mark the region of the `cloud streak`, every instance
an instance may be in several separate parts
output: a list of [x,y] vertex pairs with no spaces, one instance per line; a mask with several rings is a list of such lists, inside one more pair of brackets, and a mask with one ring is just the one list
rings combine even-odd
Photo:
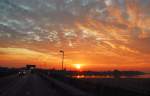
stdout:
[[[97,67],[101,64],[108,65],[113,67],[117,63],[122,66],[139,65],[145,64],[150,69],[149,60],[146,59],[150,57],[149,45],[150,41],[150,28],[149,30],[150,22],[149,6],[150,0],[26,0],[22,1],[18,0],[1,0],[0,3],[0,47],[5,49],[1,50],[1,55],[8,50],[7,54],[11,53],[14,48],[21,48],[21,50],[33,50],[40,53],[44,54],[50,52],[57,54],[60,49],[64,49],[66,53],[66,63],[80,62],[84,62],[91,67],[90,64],[96,64]],[[17,50],[13,53],[19,54]],[[108,57],[111,61],[106,61]],[[36,56],[37,54],[32,55]],[[143,70],[143,67],[140,68]],[[12,48],[10,52],[10,48]],[[58,54],[57,60],[59,56]],[[53,57],[48,58],[54,58]]]

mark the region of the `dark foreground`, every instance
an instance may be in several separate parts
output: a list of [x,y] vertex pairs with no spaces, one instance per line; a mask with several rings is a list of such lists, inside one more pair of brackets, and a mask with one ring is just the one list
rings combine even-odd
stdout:
[[[137,79],[127,80],[123,81],[125,80],[101,79],[76,79],[59,76],[52,76],[40,73],[40,74],[35,73],[33,74],[30,73],[23,76],[19,76],[18,74],[6,76],[7,77],[1,77],[0,80],[0,96],[150,96],[150,79],[143,79],[139,80]],[[138,81],[139,83],[143,82],[140,86],[138,86]],[[135,83],[135,87],[134,85]],[[143,87],[142,85],[143,83]]]

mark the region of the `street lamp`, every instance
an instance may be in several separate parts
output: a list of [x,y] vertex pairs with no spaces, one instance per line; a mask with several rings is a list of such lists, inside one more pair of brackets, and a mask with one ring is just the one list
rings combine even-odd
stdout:
[[62,50],[59,51],[62,53],[62,70],[64,70],[64,67],[63,69],[64,65],[64,51]]

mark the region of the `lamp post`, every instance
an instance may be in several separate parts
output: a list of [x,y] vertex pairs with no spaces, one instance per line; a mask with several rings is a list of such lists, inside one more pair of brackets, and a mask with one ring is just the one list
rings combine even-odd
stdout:
[[64,67],[63,69],[64,65],[64,51],[62,50],[59,51],[62,53],[62,70],[64,70]]

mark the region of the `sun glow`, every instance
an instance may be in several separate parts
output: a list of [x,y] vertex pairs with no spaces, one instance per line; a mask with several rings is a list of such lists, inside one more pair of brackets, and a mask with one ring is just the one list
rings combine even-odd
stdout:
[[74,64],[75,68],[79,70],[80,68],[81,70],[81,64]]

